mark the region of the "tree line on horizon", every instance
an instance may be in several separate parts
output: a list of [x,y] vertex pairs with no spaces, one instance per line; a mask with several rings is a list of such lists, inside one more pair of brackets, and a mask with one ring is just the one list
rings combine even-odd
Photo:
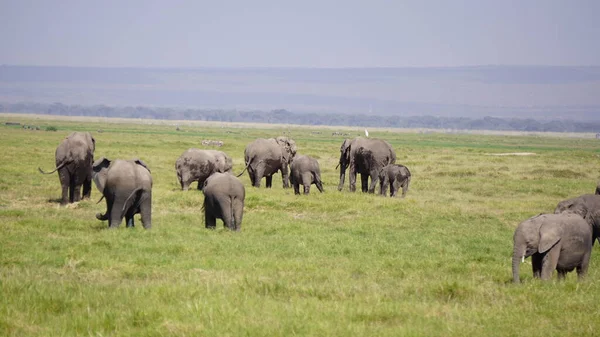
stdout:
[[121,107],[101,105],[92,105],[88,106],[57,103],[50,104],[22,102],[20,103],[0,103],[0,112],[11,113],[40,114],[70,116],[77,116],[181,120],[194,120],[232,122],[264,123],[364,127],[422,128],[439,129],[516,131],[537,132],[600,132],[600,121],[593,121],[553,120],[547,121],[532,119],[485,117],[480,118],[427,116],[397,116],[367,115],[332,113],[296,113],[281,109],[268,111],[252,110],[247,111],[222,109],[188,109],[164,107],[130,106]]

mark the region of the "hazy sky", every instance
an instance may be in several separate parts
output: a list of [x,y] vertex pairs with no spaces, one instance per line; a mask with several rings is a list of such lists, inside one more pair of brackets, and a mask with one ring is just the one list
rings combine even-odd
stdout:
[[600,65],[600,1],[532,0],[415,1],[351,0],[330,1],[326,0],[213,0],[209,1],[85,0],[0,0],[0,64],[25,65],[104,66],[129,67],[207,67],[212,66],[235,67],[257,66],[266,67],[396,67],[496,65]]

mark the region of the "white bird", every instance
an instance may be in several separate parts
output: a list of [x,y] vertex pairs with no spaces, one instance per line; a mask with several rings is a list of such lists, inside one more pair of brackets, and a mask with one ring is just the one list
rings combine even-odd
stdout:
[[367,129],[363,130],[365,131],[365,136],[368,137],[369,135]]

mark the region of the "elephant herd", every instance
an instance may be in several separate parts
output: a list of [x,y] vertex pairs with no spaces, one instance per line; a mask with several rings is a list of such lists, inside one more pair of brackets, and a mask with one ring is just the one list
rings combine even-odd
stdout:
[[[320,192],[324,192],[318,160],[312,157],[298,154],[295,140],[281,136],[276,138],[257,139],[246,146],[244,153],[245,166],[242,172],[235,177],[232,173],[233,161],[225,152],[214,150],[188,149],[175,161],[175,171],[182,190],[188,190],[191,184],[196,183],[199,190],[203,190],[204,198],[205,227],[213,229],[216,225],[216,219],[221,219],[225,227],[238,232],[241,228],[245,195],[244,186],[238,178],[247,171],[252,185],[259,188],[264,177],[268,188],[272,188],[272,175],[280,171],[284,189],[293,186],[295,194],[299,194],[302,185],[304,194],[309,194],[311,185],[315,185]],[[122,160],[112,160],[103,157],[94,161],[96,141],[89,132],[75,132],[64,138],[55,151],[56,166],[54,171],[46,172],[39,168],[40,172],[48,174],[58,171],[62,190],[61,205],[82,200],[81,190],[83,186],[83,198],[90,198],[92,179],[106,201],[106,212],[96,214],[97,219],[108,222],[109,228],[117,228],[125,217],[127,227],[134,227],[134,214],[140,214],[144,228],[151,229],[152,178],[149,166],[140,159]],[[381,186],[380,193],[384,196],[389,185],[390,196],[395,196],[401,187],[404,198],[412,175],[406,166],[395,164],[396,156],[390,144],[383,140],[358,137],[352,140],[344,140],[340,150],[340,180],[339,191],[343,187],[346,168],[350,170],[350,191],[355,191],[356,175],[360,172],[363,192],[373,193],[378,182]],[[367,184],[371,177],[371,186]]]
[[[318,162],[315,158],[298,154],[295,140],[282,136],[275,138],[257,139],[246,146],[244,153],[245,168],[236,177],[232,173],[232,158],[222,151],[212,150],[188,149],[175,161],[175,170],[182,190],[187,190],[193,182],[197,182],[204,195],[205,228],[215,228],[217,219],[221,219],[226,227],[235,231],[240,231],[243,216],[245,189],[239,178],[247,170],[252,186],[259,188],[264,177],[268,188],[272,187],[272,175],[280,171],[284,189],[293,186],[295,194],[300,194],[300,184],[305,194],[309,194],[311,184],[315,185],[320,192],[324,191]],[[64,138],[55,151],[55,168],[52,172],[39,171],[47,175],[57,171],[62,188],[61,205],[90,197],[92,179],[106,201],[106,212],[95,216],[101,221],[109,220],[109,228],[117,228],[125,217],[127,227],[134,227],[134,214],[140,214],[144,228],[151,229],[152,180],[151,171],[141,159],[123,160],[111,160],[103,157],[94,161],[96,142],[89,132],[75,132]],[[541,214],[521,222],[514,232],[512,264],[513,282],[520,283],[519,272],[520,262],[531,256],[534,278],[550,279],[554,270],[558,271],[559,278],[564,278],[566,273],[575,269],[580,278],[587,274],[593,242],[597,240],[600,244],[600,183],[596,189],[596,194],[587,194],[559,202],[552,214]],[[361,191],[374,193],[376,185],[380,184],[379,194],[385,195],[388,187],[393,198],[402,188],[402,198],[406,195],[411,179],[411,173],[407,167],[396,163],[396,153],[389,143],[379,139],[358,137],[344,140],[340,149],[338,190],[342,190],[347,169],[349,173],[349,190],[355,192],[357,174],[361,174]]]

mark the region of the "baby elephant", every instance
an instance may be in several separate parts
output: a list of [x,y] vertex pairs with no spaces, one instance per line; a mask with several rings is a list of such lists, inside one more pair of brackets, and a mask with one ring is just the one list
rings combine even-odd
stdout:
[[152,178],[150,171],[145,163],[139,159],[127,160],[116,160],[112,161],[106,158],[101,158],[93,163],[93,170],[92,177],[98,189],[106,200],[107,209],[105,214],[97,213],[96,218],[103,221],[109,220],[109,228],[115,228],[120,225],[124,216],[126,219],[127,227],[134,227],[134,215],[138,213],[141,214],[142,223],[145,229],[151,229]]
[[300,194],[299,186],[303,185],[304,194],[309,194],[311,184],[315,184],[321,193],[323,192],[323,188],[320,173],[320,169],[318,161],[314,158],[303,155],[296,155],[290,166],[290,175],[291,183],[294,188],[294,192],[296,195]]
[[222,219],[225,227],[235,231],[240,231],[242,222],[245,194],[245,189],[241,181],[234,176],[228,173],[221,173],[217,172],[208,177],[205,181],[203,186],[204,200],[203,206],[205,214],[205,227],[211,229],[216,228],[216,218]]
[[390,197],[396,197],[399,189],[402,188],[402,197],[404,198],[408,190],[411,178],[411,174],[409,170],[406,166],[398,164],[389,164],[381,169],[379,173],[380,187],[380,194],[384,196],[386,195],[386,190],[389,184],[390,192]]
[[581,216],[571,213],[563,213],[559,214],[542,214],[535,216],[520,223],[515,231],[513,239],[514,244],[512,261],[513,283],[519,283],[519,265],[522,259],[532,256],[533,277],[546,280],[550,279],[555,269],[557,270],[559,279],[564,279],[566,273],[576,268],[578,277],[581,278],[586,275],[592,250],[592,227]]

